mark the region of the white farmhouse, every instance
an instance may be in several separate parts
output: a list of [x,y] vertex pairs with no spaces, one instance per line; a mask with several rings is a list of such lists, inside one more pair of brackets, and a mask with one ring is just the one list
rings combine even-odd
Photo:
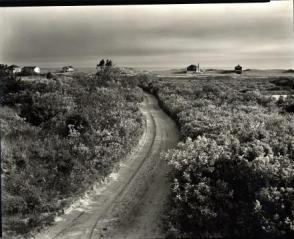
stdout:
[[74,68],[71,66],[65,66],[62,68],[62,72],[74,72]]
[[10,65],[8,68],[10,73],[15,74],[22,72],[21,71],[21,67],[20,67],[16,65]]

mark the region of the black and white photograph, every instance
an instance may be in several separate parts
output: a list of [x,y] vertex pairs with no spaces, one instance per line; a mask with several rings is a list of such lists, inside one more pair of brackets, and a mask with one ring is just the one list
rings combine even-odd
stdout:
[[222,1],[211,3],[205,1],[180,4],[160,4],[87,5],[79,4],[39,5],[15,6],[2,4],[0,8],[0,97],[1,227],[3,239],[93,239],[260,238],[294,238],[294,0],[273,0],[269,1]]

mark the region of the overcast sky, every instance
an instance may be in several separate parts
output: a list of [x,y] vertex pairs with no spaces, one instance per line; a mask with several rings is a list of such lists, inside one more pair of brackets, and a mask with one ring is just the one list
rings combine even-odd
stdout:
[[0,62],[12,64],[26,65],[53,66],[71,65],[89,67],[97,65],[98,58],[111,58],[116,64],[125,66],[151,67],[155,66],[172,67],[183,67],[191,63],[199,63],[204,67],[230,67],[240,63],[246,68],[294,68],[294,41],[292,7],[292,1],[275,1],[277,2],[252,4],[178,5],[134,6],[106,6],[15,8],[0,8],[0,15]]

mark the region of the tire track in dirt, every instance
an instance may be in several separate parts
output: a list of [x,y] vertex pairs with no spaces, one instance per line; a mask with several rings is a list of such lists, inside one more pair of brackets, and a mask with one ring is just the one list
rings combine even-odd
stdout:
[[106,208],[104,213],[97,218],[94,225],[91,230],[90,234],[88,238],[91,239],[93,238],[95,228],[96,228],[99,221],[100,220],[107,215],[107,213],[111,207],[115,204],[118,199],[125,191],[132,181],[140,171],[139,171],[142,166],[145,162],[145,161],[148,157],[153,146],[155,142],[156,132],[156,126],[155,121],[153,116],[151,115],[152,122],[153,128],[154,126],[155,131],[154,135],[152,139],[152,143],[149,149],[147,154],[140,163],[137,169],[125,185],[119,192],[116,196],[111,204]]
[[[145,158],[141,161],[136,171],[133,172],[133,174],[121,189],[120,189],[118,194],[113,198],[109,204],[110,205],[105,206],[102,212],[98,216],[93,226],[92,227],[89,235],[87,235],[86,231],[87,227],[85,230],[86,235],[85,233],[81,233],[81,237],[78,238],[92,238],[94,230],[97,225],[98,222],[105,216],[107,212],[115,202],[117,199],[124,191],[136,175],[146,159],[146,157],[149,155],[147,154]],[[79,223],[80,217],[86,212],[84,211],[83,211],[75,217],[71,222],[70,224],[69,224],[56,235],[55,234],[54,239],[61,238],[69,232],[70,232],[72,227]],[[151,121],[153,126],[151,127],[156,128],[153,116],[151,114]],[[149,153],[154,143],[154,140],[156,135],[155,134],[152,140],[152,144],[148,151],[148,153]],[[147,140],[146,139],[146,134],[144,134],[144,138],[143,141]],[[147,130],[147,126],[145,123],[145,133]],[[138,150],[137,150],[133,153],[136,154]]]
[[119,171],[115,174],[111,174],[107,183],[98,187],[84,199],[67,213],[59,218],[55,224],[37,235],[35,239],[48,239],[46,238],[66,239],[122,238],[144,238],[142,237],[154,238],[163,237],[160,217],[165,204],[169,189],[169,184],[166,176],[168,169],[166,163],[159,160],[160,153],[171,147],[175,146],[178,140],[178,134],[175,123],[161,110],[155,97],[149,94],[145,93],[144,100],[140,108],[146,120],[145,128],[143,135],[134,151],[126,161],[122,162]]

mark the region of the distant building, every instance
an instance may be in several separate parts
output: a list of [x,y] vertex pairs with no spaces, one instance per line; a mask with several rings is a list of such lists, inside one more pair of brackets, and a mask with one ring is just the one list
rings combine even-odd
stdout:
[[13,74],[15,74],[20,73],[22,69],[20,69],[22,68],[16,65],[10,65],[8,68],[9,72]]
[[242,74],[242,66],[241,66],[238,64],[235,68],[235,73],[240,74]]
[[71,66],[64,66],[62,69],[63,72],[74,72],[74,68]]
[[41,71],[39,67],[35,66],[26,66],[22,68],[21,73],[24,75],[29,75],[40,74]]
[[186,72],[187,73],[201,73],[200,69],[200,65],[198,63],[197,67],[196,65],[191,65],[187,67]]

